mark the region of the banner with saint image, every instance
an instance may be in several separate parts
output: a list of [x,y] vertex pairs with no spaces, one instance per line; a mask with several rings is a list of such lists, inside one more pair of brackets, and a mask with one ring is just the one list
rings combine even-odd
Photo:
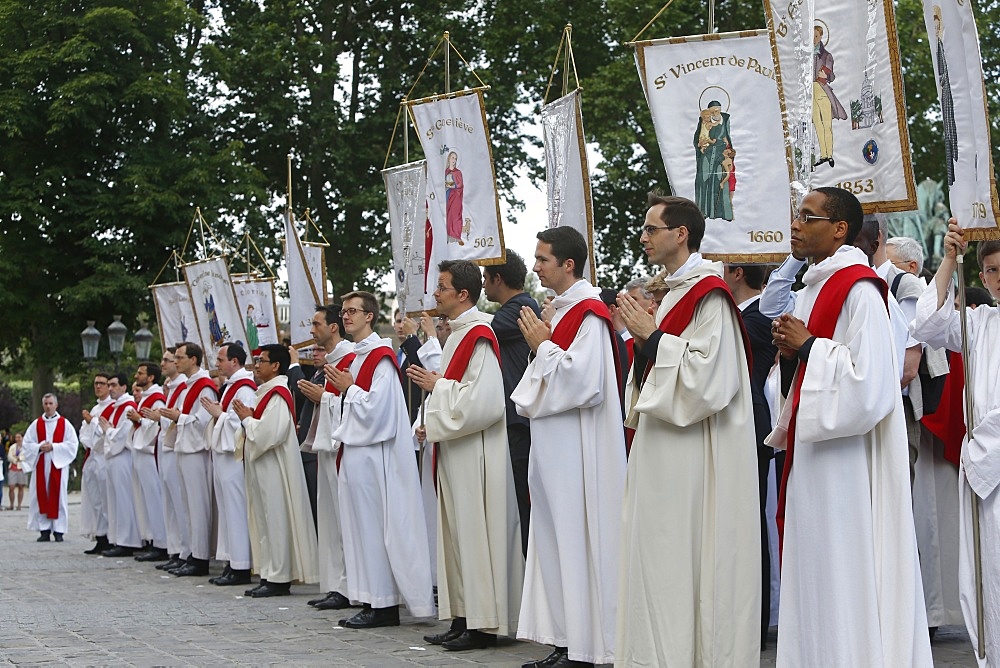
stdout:
[[946,163],[945,168],[951,212],[966,230],[966,239],[1000,238],[1000,204],[997,193],[990,138],[988,109],[984,95],[983,70],[977,30],[971,2],[947,2],[943,0],[923,0],[924,17],[931,47],[933,67],[940,100]]
[[594,253],[593,232],[593,209],[589,171],[581,110],[581,91],[578,89],[542,107],[541,115],[546,163],[549,227],[569,226],[577,230],[588,242],[588,262],[584,269],[584,278],[593,282]]
[[243,314],[248,354],[266,344],[279,344],[278,319],[274,284],[275,278],[256,278],[244,276],[233,276],[233,283],[239,310]]
[[706,218],[706,229],[700,253],[729,262],[773,262],[782,260],[789,251],[791,209],[789,194],[790,174],[771,49],[766,31],[754,31],[635,42],[637,65],[673,194],[695,201]]
[[423,311],[432,311],[436,305],[433,294],[437,278],[437,270],[428,265],[433,256],[431,245],[433,241],[427,216],[427,185],[426,160],[422,160],[382,170],[387,196],[397,302],[400,309],[407,314],[416,315]]
[[505,250],[490,139],[481,88],[407,102],[427,163],[427,199],[432,238],[431,245],[442,250],[435,260],[462,259],[484,264],[503,263]]
[[199,337],[205,356],[203,363],[204,368],[214,369],[216,365],[216,354],[223,343],[237,343],[248,349],[243,317],[236,299],[232,281],[225,258],[216,257],[184,265],[183,270],[193,309]]
[[[786,61],[793,61],[792,69],[799,70],[804,67],[811,75],[809,84],[812,88],[811,129],[813,135],[811,187],[836,186],[852,191],[861,202],[866,213],[914,210],[918,207],[912,168],[896,27],[892,0],[830,0],[814,6],[809,49],[803,49],[801,29],[782,31],[781,20],[772,25],[778,67],[784,76]],[[782,94],[786,103],[801,97],[802,80],[791,75],[787,80],[782,76]],[[773,23],[777,11],[765,0],[765,7]]]
[[187,341],[199,341],[193,308],[189,291],[185,282],[174,282],[150,286],[156,314],[162,349]]

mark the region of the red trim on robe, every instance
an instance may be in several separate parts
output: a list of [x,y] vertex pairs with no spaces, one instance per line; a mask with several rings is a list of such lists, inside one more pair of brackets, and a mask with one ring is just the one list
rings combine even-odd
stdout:
[[[36,495],[39,513],[53,521],[59,518],[62,470],[52,465],[50,478],[46,481],[45,472],[46,453],[40,451],[35,471],[36,481]],[[63,416],[59,416],[54,431],[51,443],[61,443],[65,437],[66,425],[66,420]],[[43,417],[39,417],[36,421],[36,434],[39,445],[46,441],[46,430]]]
[[207,377],[196,379],[193,384],[188,387],[181,410],[182,414],[190,414],[194,406],[200,395],[205,388],[210,388],[212,392],[213,397],[217,399],[218,395],[214,380]]
[[255,382],[249,378],[242,378],[226,386],[223,392],[220,404],[223,412],[227,412],[230,404],[235,397],[238,391],[243,387],[248,387],[256,392],[257,386]]
[[932,414],[924,416],[921,421],[928,430],[944,443],[944,459],[957,467],[960,465],[962,445],[967,431],[964,414],[964,369],[962,355],[951,350],[948,355],[949,371],[942,390],[942,399],[936,411]]
[[[378,346],[369,353],[363,363],[354,382],[359,388],[366,392],[370,391],[371,385],[376,367],[382,360],[387,358],[391,360],[402,383],[401,373],[395,353],[392,349],[386,346]],[[339,473],[345,445],[342,444],[338,452],[336,463],[337,471]]]

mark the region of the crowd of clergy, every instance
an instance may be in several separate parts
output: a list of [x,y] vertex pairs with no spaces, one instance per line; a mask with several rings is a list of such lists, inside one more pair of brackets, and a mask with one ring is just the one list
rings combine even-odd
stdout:
[[[202,347],[188,341],[165,350],[160,364],[141,364],[131,385],[122,374],[95,375],[96,406],[84,413],[79,439],[50,394],[23,438],[31,477],[29,528],[58,541],[66,534],[66,469],[84,446],[81,532],[97,544],[87,553],[149,561],[179,577],[208,575],[211,558],[227,564],[212,584],[246,586],[252,598],[288,595],[293,583],[319,583],[322,596],[308,602],[319,609],[352,610],[338,623],[349,629],[399,625],[401,604],[413,618],[436,616],[452,625],[425,641],[451,651],[486,649],[506,635],[552,646],[551,654],[525,666],[758,666],[769,627],[779,613],[778,666],[930,666],[934,627],[965,622],[974,645],[985,628],[985,665],[1000,664],[1000,321],[1000,241],[979,242],[978,263],[989,295],[959,312],[953,275],[966,245],[960,225],[951,220],[944,261],[928,284],[918,277],[923,254],[901,239],[887,240],[884,227],[847,190],[820,187],[807,195],[791,224],[791,256],[767,278],[764,266],[707,262],[699,252],[706,220],[692,201],[651,192],[638,237],[657,276],[604,292],[584,278],[588,247],[580,233],[564,226],[539,232],[533,270],[552,297],[541,307],[524,290],[526,263],[510,250],[503,265],[442,261],[435,296],[439,318],[395,316],[399,348],[375,332],[381,306],[374,295],[357,290],[315,310],[313,365],[300,364],[295,349],[271,344],[249,354],[237,344],[220,345],[214,363],[221,386],[210,376]],[[976,576],[973,522],[979,522],[981,574]],[[500,309],[492,316],[476,307],[482,293]],[[974,413],[963,415],[962,388],[969,384]],[[963,316],[970,374],[962,374]]]

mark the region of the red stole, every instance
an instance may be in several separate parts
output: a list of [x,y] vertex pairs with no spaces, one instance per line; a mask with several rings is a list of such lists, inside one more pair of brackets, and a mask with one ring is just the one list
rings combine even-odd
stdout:
[[[490,326],[483,324],[474,325],[458,345],[452,358],[444,374],[444,378],[455,381],[460,381],[464,375],[477,343],[483,339],[490,343],[499,365],[500,361],[500,350],[495,334]],[[438,481],[438,443],[434,443],[432,453],[432,480],[436,492]]]
[[275,395],[279,395],[286,403],[294,421],[294,416],[295,412],[294,405],[294,399],[286,384],[278,384],[267,391],[261,398],[254,409],[253,418],[258,420],[261,418],[268,403]]
[[175,405],[183,390],[185,390],[187,385],[186,382],[187,381],[179,383],[176,387],[170,387],[170,394],[169,398],[167,402],[167,408],[173,408]]
[[202,391],[206,388],[210,388],[214,398],[218,396],[214,381],[208,377],[198,379],[188,386],[188,390],[185,396],[181,412],[184,414],[190,414]]
[[944,459],[959,467],[963,441],[967,431],[964,416],[964,368],[961,353],[950,351],[948,359],[950,369],[942,390],[942,399],[935,413],[924,416],[921,421],[934,435],[944,443]]
[[116,429],[121,418],[128,409],[136,409],[138,405],[133,401],[128,401],[116,407],[114,413],[113,417],[110,421]]
[[[726,298],[736,315],[736,319],[740,326],[748,365],[748,369],[752,369],[752,352],[748,335],[738,308],[726,283],[719,277],[711,275],[700,280],[692,286],[676,304],[669,310],[660,323],[658,329],[664,333],[674,336],[680,336],[690,323],[698,306],[703,298],[713,291],[720,291]],[[647,377],[653,367],[653,360],[649,360],[643,378]]]
[[[48,480],[46,480],[45,471],[46,453],[40,451],[35,471],[36,480],[36,494],[40,514],[54,521],[59,518],[61,483],[61,470],[53,466]],[[51,443],[61,443],[65,436],[66,420],[63,416],[59,416],[54,431]],[[46,441],[46,430],[43,417],[39,417],[36,421],[36,434],[39,445]]]
[[[115,406],[115,401],[110,401],[106,407],[102,410],[100,416],[110,421],[112,417]],[[84,457],[83,464],[85,464],[91,453],[91,448],[86,448]],[[92,417],[92,420],[98,419],[93,417]]]
[[[811,313],[807,326],[808,331],[816,338],[832,338],[837,322],[850,291],[857,282],[864,280],[874,281],[887,305],[888,286],[870,267],[861,265],[852,265],[836,271],[826,282],[821,289]],[[780,485],[778,504],[776,514],[776,522],[779,533],[779,555],[783,544],[783,536],[787,485],[793,461],[797,414],[800,401],[801,388],[807,364],[800,360],[794,380],[791,413],[787,431],[785,464]]]
[[250,378],[242,378],[226,386],[223,391],[223,395],[221,399],[221,408],[223,412],[227,412],[230,405],[240,388],[244,387],[248,387],[255,391],[257,387],[256,383]]
[[588,314],[593,314],[605,321],[610,338],[611,348],[619,389],[622,384],[622,372],[615,333],[608,307],[601,300],[594,298],[586,298],[571,307],[552,330],[551,341],[563,350],[568,350],[577,335],[584,318]]
[[[370,391],[372,381],[373,381],[374,372],[379,362],[387,358],[391,360],[402,383],[401,374],[395,352],[390,348],[386,346],[378,346],[369,353],[363,363],[353,383],[366,392]],[[344,448],[344,444],[342,444],[338,452],[336,463],[337,470],[339,474]]]

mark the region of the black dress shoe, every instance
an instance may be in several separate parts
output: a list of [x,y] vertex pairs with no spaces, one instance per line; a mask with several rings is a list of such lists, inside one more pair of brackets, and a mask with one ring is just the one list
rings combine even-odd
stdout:
[[36,540],[36,542],[50,542],[50,530],[45,530],[40,532],[40,536]]
[[253,598],[258,598],[290,595],[290,583],[276,583],[268,582],[263,586],[256,589],[249,595]]
[[161,548],[153,548],[135,555],[134,559],[139,562],[147,562],[168,561],[170,558],[166,550]]
[[327,598],[315,604],[315,608],[322,610],[336,610],[350,608],[351,604],[350,600],[338,592],[333,592]]
[[593,668],[595,664],[585,662],[577,661],[569,659],[567,654],[563,654],[561,658],[551,665],[551,668]]
[[230,573],[231,569],[228,562],[225,566],[223,571],[221,575],[210,578],[208,581],[211,584],[216,584],[218,580],[224,577]]
[[484,649],[490,647],[495,647],[497,643],[496,635],[481,632],[477,630],[468,630],[457,638],[441,643],[442,648],[449,651],[463,651],[477,649]]
[[311,606],[314,606],[323,601],[324,601],[334,595],[336,592],[331,591],[326,593],[325,595],[315,599],[310,600],[306,603]]
[[551,654],[543,659],[536,661],[523,664],[521,668],[550,668],[556,664],[559,660],[567,657],[567,649],[565,648],[556,647]]
[[129,556],[133,556],[135,552],[135,548],[120,546],[116,546],[102,552],[101,555],[105,557],[113,558]]
[[164,568],[164,572],[171,573],[181,568],[187,564],[187,560],[177,559],[168,563]]
[[64,541],[63,534],[58,532],[54,532],[54,538],[55,542],[62,542]]
[[246,585],[251,583],[251,574],[249,569],[244,570],[240,569],[230,569],[229,572],[211,580],[212,583],[218,586]]
[[169,568],[174,568],[186,562],[180,559],[178,555],[174,554],[175,555],[168,555],[170,560],[154,567],[158,570],[165,570]]
[[257,587],[254,587],[245,591],[245,595],[252,597],[254,591],[257,591],[258,589],[262,589],[266,587],[267,583],[266,579],[262,578],[259,583]]
[[354,616],[348,619],[340,620],[339,625],[345,628],[350,628],[354,629],[399,626],[399,616],[398,605],[385,608],[376,608],[366,607]]
[[89,555],[96,555],[105,549],[100,542],[97,542],[93,548],[84,551],[83,553]]
[[174,575],[178,577],[197,576],[206,576],[209,572],[209,567],[208,560],[190,558],[184,565],[174,570],[170,571]]
[[466,630],[466,622],[465,618],[459,617],[452,620],[449,630],[442,633],[422,636],[426,642],[435,645],[441,645],[446,642],[454,640],[460,637]]

